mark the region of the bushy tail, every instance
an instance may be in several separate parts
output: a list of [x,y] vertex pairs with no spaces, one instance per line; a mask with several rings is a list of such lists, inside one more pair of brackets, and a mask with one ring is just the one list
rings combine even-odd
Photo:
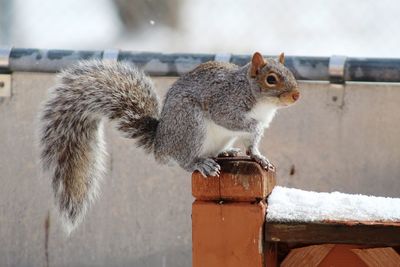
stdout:
[[88,206],[94,199],[98,191],[98,184],[103,174],[105,153],[102,126],[102,120],[106,118],[117,123],[117,127],[127,138],[136,138],[139,146],[143,147],[150,153],[153,149],[159,114],[159,102],[149,78],[128,63],[118,63],[95,61],[85,61],[60,73],[58,85],[51,90],[49,98],[43,108],[40,120],[40,132],[41,158],[44,169],[50,171],[55,198],[63,221],[69,233],[82,219]]

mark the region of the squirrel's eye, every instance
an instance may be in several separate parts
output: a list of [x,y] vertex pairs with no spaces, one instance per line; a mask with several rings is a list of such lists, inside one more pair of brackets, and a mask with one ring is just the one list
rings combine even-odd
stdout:
[[267,85],[273,86],[277,84],[278,83],[278,79],[276,75],[274,74],[270,74],[266,77],[266,81]]

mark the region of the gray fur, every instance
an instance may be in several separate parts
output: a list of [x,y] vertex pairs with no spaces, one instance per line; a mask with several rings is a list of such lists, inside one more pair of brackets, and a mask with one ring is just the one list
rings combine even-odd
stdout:
[[[103,163],[105,153],[101,131],[101,125],[104,118],[117,122],[117,127],[127,138],[135,138],[140,146],[150,153],[154,153],[156,159],[162,163],[175,162],[188,171],[200,171],[204,176],[219,175],[220,167],[213,158],[226,149],[218,148],[211,151],[205,150],[206,138],[210,138],[209,125],[233,135],[227,142],[226,146],[235,140],[236,136],[245,143],[248,154],[265,167],[269,166],[268,160],[259,153],[258,146],[266,125],[251,116],[256,104],[264,101],[279,106],[279,94],[298,88],[293,75],[281,64],[270,59],[260,71],[260,75],[272,70],[282,76],[282,86],[273,90],[262,90],[258,82],[249,75],[251,63],[241,67],[232,64],[212,62],[202,64],[192,71],[181,76],[168,91],[161,113],[158,100],[150,80],[135,68],[126,63],[115,63],[95,61],[83,62],[61,73],[59,83],[51,92],[51,96],[44,106],[41,118],[41,156],[44,168],[51,171],[54,192],[58,207],[67,226],[72,229],[78,224],[96,194],[97,185],[104,171]],[[227,155],[237,150],[227,146]],[[268,115],[272,118],[275,111]]]
[[72,230],[82,218],[88,206],[96,196],[98,184],[104,171],[104,161],[105,153],[101,129],[102,119],[106,118],[117,123],[117,127],[127,138],[138,138],[138,144],[148,151],[153,150],[155,132],[158,124],[159,106],[158,99],[154,92],[151,80],[127,63],[115,63],[96,61],[85,61],[59,74],[59,84],[51,90],[50,97],[45,104],[41,116],[41,158],[45,169],[50,171],[56,201],[67,230]]
[[166,162],[172,159],[178,163],[181,167],[190,172],[198,170],[205,176],[218,175],[220,169],[217,163],[209,164],[209,155],[202,155],[201,152],[205,137],[205,120],[210,120],[223,127],[232,131],[249,133],[243,141],[248,149],[247,153],[267,169],[270,165],[268,161],[257,149],[262,136],[264,128],[260,122],[247,116],[257,102],[277,98],[281,93],[290,91],[298,87],[295,79],[289,70],[275,60],[269,59],[260,72],[262,74],[272,70],[282,76],[284,86],[275,90],[263,91],[255,80],[249,75],[250,63],[242,67],[227,63],[213,62],[204,63],[192,71],[180,77],[176,83],[172,85],[166,96],[155,140],[155,157],[162,162]]

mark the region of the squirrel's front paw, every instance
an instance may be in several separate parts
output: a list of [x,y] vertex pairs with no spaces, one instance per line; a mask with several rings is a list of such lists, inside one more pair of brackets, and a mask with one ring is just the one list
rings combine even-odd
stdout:
[[260,154],[250,154],[249,156],[255,161],[263,167],[264,169],[269,170],[273,170],[274,168],[274,167],[267,158]]
[[239,149],[241,148],[229,148],[231,149],[227,149],[227,150],[222,152],[218,154],[218,157],[237,157],[241,150]]
[[199,159],[195,162],[194,169],[199,171],[204,177],[213,176],[219,176],[220,174],[220,165],[212,159],[210,158],[207,158],[203,159]]

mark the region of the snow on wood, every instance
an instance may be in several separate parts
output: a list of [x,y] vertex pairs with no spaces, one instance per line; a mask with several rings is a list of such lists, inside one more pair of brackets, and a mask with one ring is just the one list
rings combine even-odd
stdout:
[[400,198],[392,198],[340,193],[341,192],[324,193],[314,192],[278,186],[276,186],[268,198],[267,220],[271,221],[290,222],[301,222],[336,221],[343,221],[347,220],[354,221],[395,222],[400,222]]

